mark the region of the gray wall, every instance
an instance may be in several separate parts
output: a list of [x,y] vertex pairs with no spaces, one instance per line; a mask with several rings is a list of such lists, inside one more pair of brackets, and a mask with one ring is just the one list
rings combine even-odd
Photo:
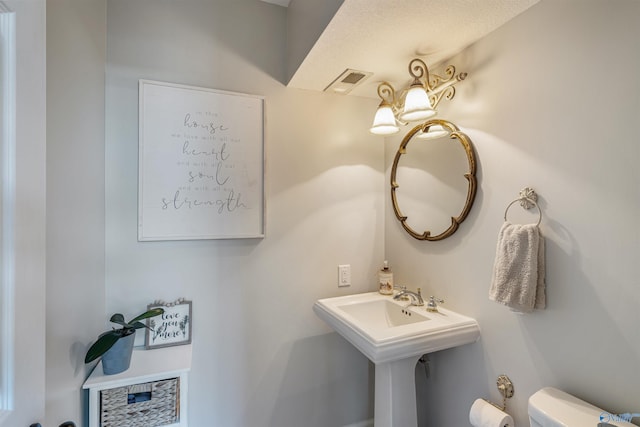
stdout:
[[[632,0],[544,1],[459,55],[453,62],[471,74],[442,115],[462,126],[473,139],[479,158],[479,193],[469,219],[451,239],[435,244],[414,241],[401,230],[387,201],[387,172],[399,140],[387,141],[385,154],[380,139],[367,135],[376,101],[286,89],[280,82],[285,80],[285,8],[254,1],[108,1],[106,30],[104,2],[48,1],[47,208],[47,424],[55,425],[64,419],[82,418],[83,353],[113,311],[135,314],[152,300],[185,297],[194,300],[194,354],[190,393],[190,418],[192,426],[342,426],[367,420],[371,415],[371,375],[367,361],[313,315],[311,305],[317,298],[374,289],[374,272],[386,253],[399,281],[445,298],[449,307],[479,319],[483,336],[478,343],[432,355],[431,378],[421,384],[419,407],[423,426],[466,425],[468,407],[477,396],[499,399],[494,384],[497,374],[507,373],[516,384],[516,396],[508,403],[519,425],[525,425],[527,396],[544,385],[554,385],[616,412],[637,411],[639,344],[637,333],[640,297],[633,268],[639,257],[638,204],[638,101],[638,3]],[[266,96],[267,238],[260,240],[137,242],[137,80],[147,78]],[[505,206],[526,185],[538,190],[544,212],[542,230],[547,240],[549,309],[520,318],[486,299],[497,237]],[[336,286],[336,264],[351,263],[354,286],[340,291]],[[105,35],[108,41],[106,81],[102,82]]]
[[326,27],[342,4],[345,0],[317,1],[292,0],[288,6],[286,23],[287,37],[286,48],[287,69],[286,82],[289,82],[312,48]]
[[[480,342],[432,355],[431,377],[422,391],[420,406],[424,426],[468,425],[467,413],[475,397],[500,398],[494,382],[499,374],[507,374],[515,384],[515,396],[507,403],[518,425],[527,425],[527,398],[542,386],[555,386],[617,413],[639,411],[640,341],[638,334],[640,294],[636,269],[640,257],[639,144],[640,86],[636,77],[640,70],[639,30],[640,4],[636,1],[565,0],[542,2],[451,60],[470,75],[441,115],[464,127],[474,142],[479,160],[479,191],[471,215],[454,236],[440,243],[415,242],[401,228],[388,205],[386,213],[386,255],[396,268],[397,280],[446,299],[446,306],[477,318],[482,331]],[[497,237],[506,206],[525,185],[537,189],[544,214],[541,229],[547,244],[548,309],[522,317],[487,299]],[[535,219],[516,205],[509,212],[509,219],[531,223]],[[390,165],[395,143],[389,142],[386,159]]]
[[104,75],[106,40],[106,4],[101,0],[48,0],[47,5],[47,242],[47,322],[46,409],[48,425],[57,425],[69,419],[79,422],[85,404],[80,388],[87,374],[83,361],[87,347],[105,326],[103,316],[95,315],[104,313],[104,218],[105,214],[104,193]]
[[[133,314],[157,298],[169,301],[182,297],[193,300],[193,362],[189,394],[190,426],[258,427],[345,426],[371,418],[370,377],[368,361],[315,317],[311,307],[316,298],[372,290],[375,269],[383,260],[383,143],[367,132],[376,102],[284,88],[286,8],[251,0],[190,2],[112,0],[108,2],[108,24],[106,90],[106,262],[107,314],[120,310]],[[266,238],[250,240],[155,242],[137,243],[138,113],[138,82],[142,78],[261,95],[266,98]],[[337,264],[352,264],[353,287],[337,289]]]

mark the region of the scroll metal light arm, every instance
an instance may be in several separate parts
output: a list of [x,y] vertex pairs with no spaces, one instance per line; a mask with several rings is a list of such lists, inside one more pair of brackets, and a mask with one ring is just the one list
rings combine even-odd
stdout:
[[[409,73],[414,79],[411,86],[420,86],[424,87],[430,97],[433,108],[437,107],[442,99],[452,100],[455,95],[455,84],[466,79],[468,73],[464,72],[456,74],[456,67],[450,64],[444,71],[444,76],[430,73],[425,62],[417,58],[411,61],[409,65]],[[404,102],[408,89],[405,89],[398,94],[394,87],[388,81],[383,81],[378,85],[377,92],[382,101],[390,105],[395,113],[399,114],[402,110],[404,106]]]

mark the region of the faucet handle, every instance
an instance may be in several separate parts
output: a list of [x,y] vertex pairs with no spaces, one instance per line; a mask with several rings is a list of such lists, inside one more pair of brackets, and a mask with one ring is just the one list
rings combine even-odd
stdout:
[[427,305],[426,310],[430,312],[438,312],[438,304],[443,304],[445,301],[442,299],[437,298],[433,296],[430,296]]

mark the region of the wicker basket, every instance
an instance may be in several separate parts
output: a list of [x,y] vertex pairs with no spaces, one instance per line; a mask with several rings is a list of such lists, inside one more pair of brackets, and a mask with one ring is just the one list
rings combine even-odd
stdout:
[[[164,380],[109,389],[101,391],[101,427],[152,427],[168,425],[179,422],[179,378],[173,378]],[[146,400],[136,401],[138,396],[145,396]]]

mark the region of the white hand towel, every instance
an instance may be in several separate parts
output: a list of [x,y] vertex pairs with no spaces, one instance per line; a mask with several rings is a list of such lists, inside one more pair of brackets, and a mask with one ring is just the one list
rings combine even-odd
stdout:
[[544,240],[541,236],[537,224],[530,224],[522,225],[505,222],[501,228],[499,233],[492,279],[489,295],[489,299],[505,305],[516,311],[528,313],[535,309],[544,309],[546,304],[545,289]]

